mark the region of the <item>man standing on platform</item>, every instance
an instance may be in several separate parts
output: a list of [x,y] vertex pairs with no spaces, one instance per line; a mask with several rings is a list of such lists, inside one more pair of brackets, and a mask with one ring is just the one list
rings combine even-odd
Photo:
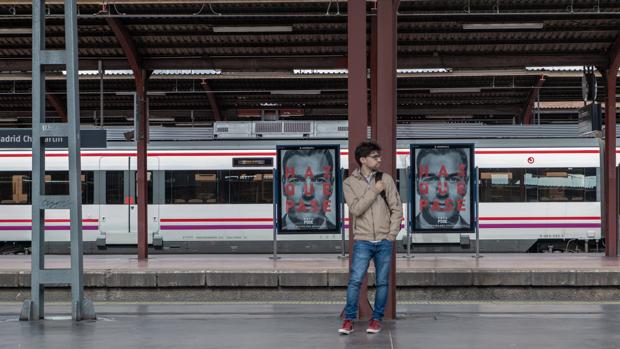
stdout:
[[374,310],[367,329],[367,333],[377,333],[381,331],[381,321],[383,317],[388,295],[388,286],[393,243],[400,229],[402,217],[402,206],[395,182],[391,176],[378,171],[381,164],[380,146],[372,142],[363,142],[355,148],[355,158],[360,168],[355,170],[343,183],[345,200],[349,208],[350,232],[354,237],[354,241],[347,294],[347,301],[344,312],[344,322],[338,333],[347,334],[353,332],[353,322],[357,317],[360,286],[367,272],[370,260],[373,259],[376,273],[376,293]]

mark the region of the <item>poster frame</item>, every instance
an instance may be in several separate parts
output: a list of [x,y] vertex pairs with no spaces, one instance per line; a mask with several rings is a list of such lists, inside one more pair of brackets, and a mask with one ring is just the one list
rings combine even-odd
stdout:
[[[340,150],[340,145],[336,144],[316,144],[311,145],[276,145],[276,170],[278,181],[273,184],[278,187],[273,190],[278,192],[277,202],[273,204],[277,206],[276,225],[278,234],[286,235],[327,234],[340,234],[343,218],[339,209],[342,199],[342,180],[340,159],[341,155]],[[286,229],[283,223],[283,215],[284,211],[281,207],[286,207],[282,201],[283,186],[284,170],[281,166],[283,152],[290,150],[334,150],[334,165],[332,169],[332,173],[335,178],[333,191],[335,196],[336,201],[332,209],[335,213],[335,229],[322,229],[292,230]]]
[[[474,182],[476,173],[475,168],[475,143],[443,143],[441,144],[410,144],[410,161],[411,175],[409,184],[411,188],[408,203],[411,213],[408,224],[410,224],[412,234],[429,233],[470,234],[475,233],[476,221],[474,210],[474,205],[476,205],[474,192]],[[455,229],[448,230],[440,228],[416,228],[416,224],[415,220],[419,212],[416,203],[416,188],[417,170],[415,153],[416,149],[442,149],[440,148],[448,149],[455,148],[468,149],[470,153],[469,159],[468,170],[469,179],[468,183],[469,199],[468,205],[469,215],[469,228]]]

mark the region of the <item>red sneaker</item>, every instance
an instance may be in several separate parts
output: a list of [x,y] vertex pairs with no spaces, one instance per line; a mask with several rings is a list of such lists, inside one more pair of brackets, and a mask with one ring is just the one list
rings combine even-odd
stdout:
[[341,327],[338,331],[341,334],[349,335],[352,331],[353,333],[353,321],[351,320],[344,320],[344,321]]
[[368,333],[379,333],[381,330],[381,325],[380,321],[373,319],[371,320],[370,321],[368,327],[366,331]]

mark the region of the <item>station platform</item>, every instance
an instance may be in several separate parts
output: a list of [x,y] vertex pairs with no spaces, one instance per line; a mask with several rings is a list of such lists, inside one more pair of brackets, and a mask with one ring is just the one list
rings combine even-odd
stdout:
[[[344,301],[344,292],[348,279],[348,260],[338,259],[337,255],[314,254],[310,255],[282,255],[280,260],[271,260],[268,255],[151,255],[147,261],[138,261],[134,255],[84,255],[86,295],[94,301],[251,301]],[[477,260],[470,254],[417,254],[410,260],[399,254],[397,258],[397,296],[400,301],[438,301],[513,300],[620,301],[620,258],[606,258],[601,254],[485,254]],[[20,301],[29,297],[30,274],[30,256],[22,255],[0,255],[0,301]],[[69,266],[69,256],[49,255],[46,259],[46,268],[63,268]],[[53,300],[68,300],[70,295],[65,284],[49,288],[48,297]],[[374,277],[371,267],[369,281],[371,296]]]
[[28,349],[33,348],[78,348],[101,349],[113,346],[121,348],[243,348],[262,349],[285,348],[353,348],[357,349],[428,348],[454,349],[527,348],[567,349],[596,348],[600,349],[617,348],[620,336],[617,329],[620,324],[620,305],[616,304],[412,304],[400,306],[398,321],[384,321],[383,331],[377,334],[365,333],[366,321],[356,322],[354,332],[347,336],[336,334],[340,322],[337,315],[342,306],[333,304],[199,304],[194,303],[154,304],[97,304],[98,320],[75,323],[61,317],[69,305],[48,304],[49,317],[45,320],[31,323],[17,321],[16,315],[19,311],[19,304],[0,304],[0,335],[3,347]]

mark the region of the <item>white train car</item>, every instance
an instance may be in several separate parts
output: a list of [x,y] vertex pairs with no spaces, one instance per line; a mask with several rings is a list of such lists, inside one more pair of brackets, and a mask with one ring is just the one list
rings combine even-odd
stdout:
[[[321,141],[317,140],[289,141],[264,140],[218,141],[207,142],[165,143],[151,145],[148,157],[149,202],[148,227],[148,240],[163,252],[180,253],[247,253],[270,252],[272,247],[272,219],[273,171],[276,144],[307,144],[340,143],[343,150],[341,164],[346,167],[348,163],[345,140]],[[601,238],[599,171],[599,151],[593,140],[575,139],[495,140],[479,139],[470,141],[476,144],[475,162],[480,170],[480,235],[482,251],[504,251],[583,250],[588,241],[593,249]],[[108,149],[82,150],[83,227],[87,253],[133,250],[137,240],[136,161],[135,148],[120,144],[110,144]],[[8,252],[11,246],[28,246],[31,236],[30,176],[31,166],[31,152],[26,150],[1,150],[0,155],[0,241]],[[280,252],[337,252],[340,248],[340,236],[336,234],[279,236]],[[68,249],[69,212],[49,210],[46,217],[46,238],[49,252],[62,252]],[[48,194],[66,194],[68,160],[66,151],[50,151],[47,156],[46,190]],[[469,246],[460,246],[461,237],[453,234],[413,234],[414,251],[461,251]],[[397,161],[399,185],[403,202],[407,202],[406,170],[409,165],[409,140],[398,141]],[[398,238],[405,242],[404,226]],[[443,140],[418,142],[439,143]]]

